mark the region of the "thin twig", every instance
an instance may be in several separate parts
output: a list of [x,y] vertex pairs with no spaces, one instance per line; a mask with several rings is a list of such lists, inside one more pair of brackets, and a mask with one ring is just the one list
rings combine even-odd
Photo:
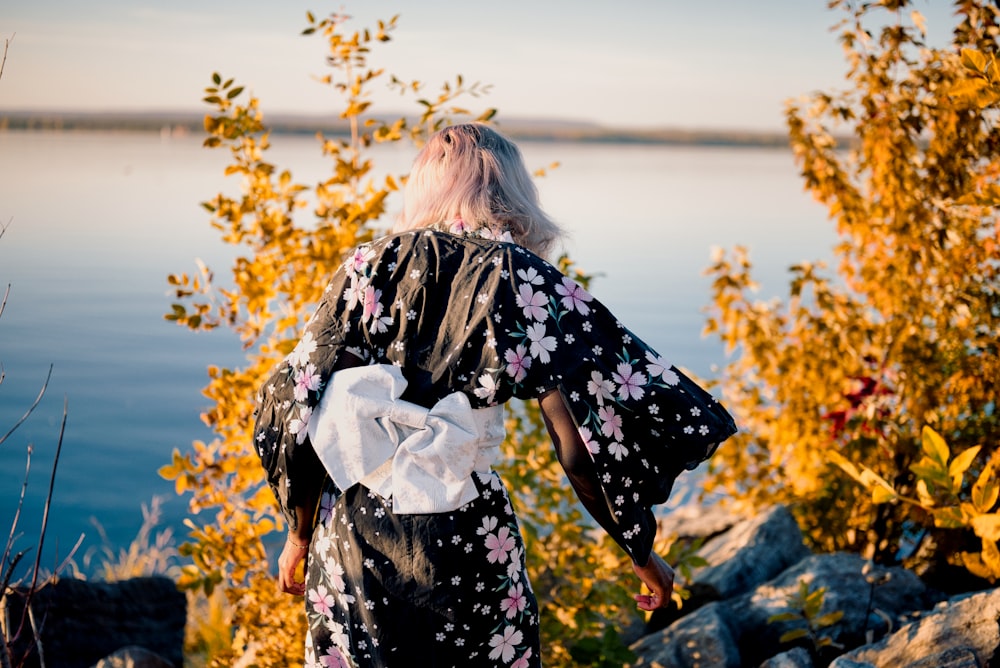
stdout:
[[[30,469],[31,457],[33,446],[29,445],[27,449],[25,473],[15,513],[12,522],[8,539],[3,555],[3,564],[7,563],[15,540],[16,532],[27,489]],[[5,592],[11,576],[12,569],[5,574],[4,580],[0,589],[0,594]]]
[[9,39],[5,39],[4,50],[2,61],[0,61],[0,78],[2,78],[3,71],[6,60],[8,50],[10,42],[11,42],[16,34],[17,33],[13,33]]
[[42,521],[33,571],[31,587],[28,594],[29,600],[37,585],[38,573],[53,493],[57,468],[62,446],[68,412],[68,399],[64,399],[64,406],[63,413],[55,455],[53,461],[50,478],[49,486],[44,506]]
[[[10,429],[7,433],[0,437],[0,446],[23,422],[24,423],[40,402],[47,388],[53,369],[53,365],[50,364],[50,367],[44,383],[38,395],[32,404],[26,412]],[[61,443],[61,434],[60,436],[60,445]]]

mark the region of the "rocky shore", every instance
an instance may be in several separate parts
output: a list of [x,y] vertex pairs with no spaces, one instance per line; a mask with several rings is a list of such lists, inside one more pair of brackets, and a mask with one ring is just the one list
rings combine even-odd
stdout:
[[[909,570],[876,566],[851,553],[811,554],[804,544],[801,531],[788,509],[777,507],[750,519],[730,515],[721,509],[692,507],[661,519],[661,532],[685,540],[706,539],[698,553],[707,561],[686,584],[692,595],[682,607],[660,612],[628,632],[636,659],[628,668],[978,668],[1000,665],[1000,588],[950,595],[929,586]],[[65,578],[45,585],[32,598],[33,623],[39,631],[43,664],[34,651],[26,665],[53,668],[160,668],[182,665],[186,598],[167,577],[147,577],[115,583],[93,583]],[[6,597],[5,622],[17,626],[24,604],[15,597]]]
[[[661,532],[686,538],[708,538],[699,553],[709,564],[696,571],[688,585],[693,594],[683,607],[652,618],[631,648],[638,658],[631,666],[665,668],[814,668],[977,668],[1000,665],[1000,588],[949,596],[931,587],[907,569],[876,566],[851,553],[811,554],[791,513],[781,506],[750,519],[735,518],[717,509],[669,516],[661,522]],[[812,595],[818,609],[809,614],[794,604],[804,591]],[[786,634],[800,637],[782,642]]]

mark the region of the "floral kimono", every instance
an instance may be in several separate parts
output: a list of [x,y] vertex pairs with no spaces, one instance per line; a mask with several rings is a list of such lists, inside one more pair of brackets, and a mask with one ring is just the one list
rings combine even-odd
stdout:
[[308,666],[483,666],[538,666],[538,608],[525,573],[523,542],[504,486],[495,472],[478,464],[468,476],[460,501],[435,512],[399,512],[389,491],[365,480],[339,488],[319,460],[309,437],[310,422],[345,355],[364,364],[396,366],[401,373],[398,401],[429,409],[457,394],[473,410],[500,406],[512,398],[531,399],[558,388],[594,461],[603,494],[616,524],[612,535],[635,560],[645,563],[657,529],[651,506],[665,502],[677,475],[705,460],[736,428],[729,414],[709,395],[633,334],[577,283],[509,238],[428,228],[389,236],[359,247],[336,272],[296,348],[278,366],[260,392],[254,443],[282,510],[294,527],[294,509],[323,489],[309,556],[306,605],[311,626],[305,661]]

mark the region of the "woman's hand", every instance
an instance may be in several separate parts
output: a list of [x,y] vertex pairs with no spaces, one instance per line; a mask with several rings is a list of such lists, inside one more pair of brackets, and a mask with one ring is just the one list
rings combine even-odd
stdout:
[[289,594],[301,596],[305,594],[305,583],[304,579],[306,568],[305,562],[303,566],[303,581],[296,580],[296,571],[298,566],[306,557],[308,553],[309,543],[308,539],[301,540],[289,538],[285,543],[278,560],[278,586],[281,591]]
[[633,561],[633,568],[636,574],[649,590],[650,594],[638,594],[634,596],[639,608],[646,611],[650,611],[660,608],[665,608],[670,604],[674,579],[674,571],[664,560],[655,553],[651,553],[645,566],[640,566]]

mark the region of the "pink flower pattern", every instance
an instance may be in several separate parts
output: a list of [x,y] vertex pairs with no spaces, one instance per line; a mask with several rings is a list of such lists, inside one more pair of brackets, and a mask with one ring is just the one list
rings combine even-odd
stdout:
[[[473,407],[505,403],[513,397],[528,399],[559,386],[594,462],[606,497],[613,500],[623,528],[622,545],[632,554],[648,552],[656,526],[648,522],[650,506],[666,501],[663,472],[694,467],[735,431],[735,423],[715,400],[620,323],[596,298],[558,269],[510,241],[509,233],[472,231],[467,223],[454,220],[455,226],[405,232],[362,245],[351,254],[335,274],[296,347],[261,386],[253,441],[282,512],[294,523],[293,506],[318,493],[301,487],[317,480],[309,457],[297,457],[298,449],[309,446],[306,427],[336,364],[347,351],[366,363],[399,364],[412,385],[406,390],[429,404],[457,390],[465,393]],[[497,571],[498,578],[463,598],[497,616],[490,633],[477,638],[457,637],[457,631],[441,628],[440,636],[480,654],[474,663],[488,656],[503,668],[537,666],[537,620],[529,613],[530,591],[523,568],[513,568],[524,552],[507,500],[503,516],[495,512],[476,517],[467,535],[439,536],[444,545],[456,539],[455,578],[462,583],[474,578],[474,570],[463,565],[470,554]],[[380,605],[364,596],[353,570],[340,571],[328,554],[311,554],[308,609],[320,617],[335,597],[333,612]],[[365,649],[355,641],[346,617],[331,626],[311,620],[309,633],[328,638],[314,650],[315,665],[326,665],[340,654],[325,652],[332,642],[350,662],[358,652],[372,652],[374,638],[364,635]],[[324,499],[320,512],[329,520],[316,529],[330,532],[325,540],[312,540],[313,549],[333,549],[355,520],[341,524]],[[389,517],[388,507],[372,506],[365,518]],[[500,479],[484,488],[483,494],[499,496]],[[469,617],[485,614],[479,607]]]

